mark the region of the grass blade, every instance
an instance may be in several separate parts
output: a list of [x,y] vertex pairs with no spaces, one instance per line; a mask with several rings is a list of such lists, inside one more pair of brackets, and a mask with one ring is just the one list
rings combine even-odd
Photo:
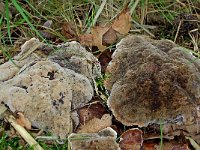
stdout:
[[26,14],[25,13],[25,12],[22,7],[18,4],[16,0],[12,0],[13,5],[14,5],[17,10],[22,16],[31,28],[38,36],[44,40],[45,40],[42,36],[38,31],[32,24],[29,20]]
[[12,44],[11,34],[10,29],[10,20],[9,11],[8,0],[6,0],[5,3],[6,16],[7,26],[7,30],[10,42]]

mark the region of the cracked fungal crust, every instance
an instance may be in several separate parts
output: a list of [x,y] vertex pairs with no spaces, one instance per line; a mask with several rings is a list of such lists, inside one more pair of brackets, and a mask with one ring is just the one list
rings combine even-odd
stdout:
[[65,44],[56,47],[60,50],[58,50],[51,54],[48,58],[52,61],[58,63],[61,67],[66,68],[73,70],[77,73],[81,74],[85,76],[89,79],[90,79],[91,83],[95,85],[96,84],[94,80],[94,79],[99,78],[101,78],[101,75],[100,64],[98,60],[93,54],[89,52],[84,48],[77,42],[73,41],[74,42],[69,42]]
[[[117,135],[117,134],[112,128],[108,127],[102,130],[97,133],[74,133],[70,134],[68,138],[69,140],[69,144],[71,148],[71,149],[76,150],[112,150],[120,150],[119,145],[116,141]],[[74,140],[74,139],[78,139],[79,140]]]
[[18,67],[17,67],[10,61],[0,65],[0,102],[3,102],[9,106],[12,111],[22,111],[26,117],[30,120],[33,126],[44,129],[49,129],[53,134],[58,135],[63,138],[69,133],[71,133],[72,128],[70,115],[72,110],[76,109],[83,106],[91,100],[94,93],[94,87],[96,87],[94,79],[101,77],[101,73],[98,60],[95,56],[88,52],[77,42],[68,42],[59,46],[47,45],[34,38],[33,38],[23,44],[21,48],[21,52],[16,56],[14,57],[14,61]]
[[150,123],[159,123],[160,119],[168,122],[175,123],[176,118],[181,116],[182,118],[181,123],[190,124],[195,123],[195,117],[197,113],[197,109],[200,104],[200,60],[196,60],[193,56],[182,48],[169,41],[165,40],[156,41],[143,36],[137,36],[129,36],[121,41],[117,46],[117,48],[112,57],[112,60],[107,68],[107,72],[110,73],[110,78],[105,82],[107,89],[111,90],[111,94],[108,101],[108,104],[117,120],[126,125],[133,125],[146,126]]
[[24,112],[24,114],[31,122],[33,126],[44,129],[47,129],[53,132],[54,135],[58,135],[63,139],[69,132],[70,134],[72,129],[71,122],[70,113],[72,108],[76,108],[83,105],[89,101],[90,101],[93,95],[93,88],[88,79],[84,76],[76,73],[72,70],[63,68],[55,62],[47,61],[37,61],[30,64],[21,69],[19,74],[11,79],[0,84],[0,101],[8,105],[11,110],[15,112],[15,110]]

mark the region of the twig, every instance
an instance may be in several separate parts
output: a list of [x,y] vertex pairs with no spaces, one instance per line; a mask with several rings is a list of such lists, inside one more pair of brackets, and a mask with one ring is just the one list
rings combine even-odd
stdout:
[[35,140],[24,128],[17,123],[15,118],[12,114],[12,112],[8,110],[8,108],[3,105],[0,105],[0,117],[2,117],[10,123],[14,128],[22,137],[34,150],[43,150],[43,149]]
[[22,137],[31,147],[33,147],[34,150],[43,150],[43,149],[35,140],[23,127],[16,123],[14,116],[10,115],[11,116],[6,116],[5,118],[15,129]]
[[182,22],[182,20],[180,20],[177,30],[174,40],[174,43],[176,43],[176,38],[177,40],[178,35]]
[[[199,47],[198,49],[198,41],[197,43],[198,38],[197,36],[197,41],[195,38],[191,33],[196,32],[198,32],[198,29],[195,29],[188,32],[188,33],[192,41],[194,47],[194,51],[198,51]],[[196,35],[198,36],[198,34]]]

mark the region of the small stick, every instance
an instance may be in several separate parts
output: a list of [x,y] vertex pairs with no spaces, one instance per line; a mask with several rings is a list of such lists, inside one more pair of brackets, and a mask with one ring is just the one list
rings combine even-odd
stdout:
[[176,40],[178,36],[179,32],[182,22],[182,19],[179,23],[176,34],[174,39],[174,43],[176,43]]
[[18,124],[17,123],[14,117],[15,116],[9,115],[11,116],[6,116],[5,118],[15,129],[22,137],[31,147],[33,147],[34,150],[43,150],[43,149],[35,140],[23,127]]
[[31,147],[33,147],[34,150],[43,150],[43,149],[35,140],[22,126],[17,123],[15,118],[12,114],[12,113],[8,108],[3,105],[0,105],[0,118],[3,118],[9,122],[14,128],[22,137]]

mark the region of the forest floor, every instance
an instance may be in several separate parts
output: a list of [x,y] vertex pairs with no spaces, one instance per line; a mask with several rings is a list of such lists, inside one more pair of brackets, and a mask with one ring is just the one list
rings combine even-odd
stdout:
[[[20,46],[25,42],[34,37],[38,38],[41,41],[55,45],[71,41],[78,41],[98,58],[102,66],[102,74],[104,74],[107,64],[111,61],[111,56],[115,49],[118,42],[124,37],[129,34],[138,34],[150,36],[153,39],[168,39],[179,45],[192,50],[196,57],[200,57],[200,53],[199,49],[200,45],[200,35],[199,31],[200,17],[200,0],[132,0],[128,1],[120,0],[83,0],[67,0],[69,1],[54,0],[50,1],[28,0],[10,0],[0,1],[0,65],[11,59],[20,52]],[[2,121],[2,128],[0,131],[0,149],[23,149],[28,146],[19,136],[11,137],[4,131],[10,130],[10,127],[6,126]],[[66,144],[62,145],[55,142],[40,142],[40,143],[44,149],[66,149]],[[99,91],[106,100],[108,95],[105,91],[105,88],[102,81],[97,81]],[[26,149],[31,149],[30,147]]]

